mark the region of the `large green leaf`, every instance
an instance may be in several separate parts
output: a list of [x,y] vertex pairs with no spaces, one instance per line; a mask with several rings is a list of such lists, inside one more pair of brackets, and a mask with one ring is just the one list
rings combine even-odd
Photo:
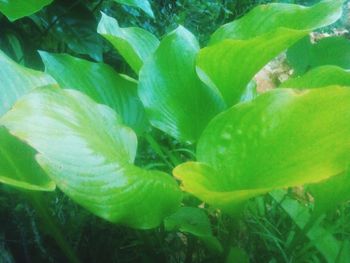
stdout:
[[35,151],[24,143],[8,133],[4,127],[0,127],[0,182],[6,184],[28,190],[51,191],[55,189],[55,184],[47,176],[34,159]]
[[298,42],[287,50],[287,58],[289,62],[294,69],[296,75],[300,75],[304,73],[309,70],[319,66],[328,65],[335,65],[346,69],[350,69],[350,40],[343,37],[330,37],[319,40],[316,44],[311,44],[310,37],[306,37]]
[[[34,158],[35,154],[34,150],[11,135],[2,127],[0,127],[0,182],[28,190],[40,190],[47,191],[54,190],[55,184],[44,174],[43,170],[39,167]],[[18,99],[35,88],[56,82],[49,75],[23,67],[19,65],[10,59],[0,50],[0,80],[0,117],[8,111]]]
[[338,174],[346,170],[350,155],[350,88],[334,86],[321,89],[302,91],[290,89],[280,89],[269,92],[258,97],[252,102],[238,104],[227,111],[218,115],[208,126],[198,142],[197,153],[198,163],[189,162],[176,167],[173,174],[182,181],[184,189],[210,204],[233,213],[247,199],[276,188],[282,188],[314,183]]
[[224,108],[224,104],[216,90],[205,85],[201,82],[197,75],[195,67],[195,58],[199,49],[198,43],[194,36],[184,28],[180,26],[175,30],[167,35],[162,41],[153,56],[146,61],[140,73],[139,80],[139,95],[146,109],[149,119],[154,126],[180,140],[185,141],[196,141],[208,122],[219,112]]
[[152,55],[158,46],[160,41],[153,35],[149,32],[140,28],[133,27],[125,28],[120,28],[117,21],[113,18],[106,15],[103,13],[97,29],[98,33],[107,39],[118,51],[124,58],[135,72],[138,73],[146,59]]
[[179,205],[181,194],[175,180],[167,174],[157,171],[144,170],[133,165],[137,146],[137,137],[131,129],[121,124],[120,120],[113,110],[106,106],[98,104],[85,95],[76,90],[65,90],[52,87],[36,89],[18,101],[12,110],[3,116],[0,123],[4,125],[16,136],[25,141],[38,151],[37,159],[42,168],[47,172],[61,190],[78,203],[93,213],[109,221],[126,225],[137,228],[149,228],[156,227],[162,220],[166,216],[175,210]]
[[41,9],[45,6],[51,3],[54,0],[0,0],[0,12],[7,16],[10,21],[13,21],[23,17],[28,16],[34,13],[35,13]]
[[301,76],[293,78],[291,78],[284,82],[278,87],[283,88],[292,88],[305,89],[326,87],[331,85],[350,86],[350,71],[348,71],[336,66],[322,66],[313,69]]
[[211,39],[210,46],[201,50],[198,57],[197,64],[200,69],[203,70],[220,91],[225,100],[228,105],[233,105],[239,101],[247,85],[252,78],[263,66],[280,53],[308,34],[312,30],[316,28],[328,25],[336,21],[341,15],[343,0],[326,0],[308,8],[296,5],[284,4],[271,4],[258,6],[242,18],[221,27],[214,33]]
[[141,9],[151,17],[154,18],[154,14],[152,10],[151,6],[148,0],[113,0],[118,3],[131,6],[140,8]]
[[145,117],[145,112],[141,102],[138,97],[137,92],[137,82],[131,79],[117,73],[108,65],[101,63],[95,63],[80,59],[64,54],[52,54],[40,51],[40,54],[45,65],[45,71],[55,78],[61,87],[66,88],[71,88],[79,90],[83,92],[99,103],[108,105],[116,111],[122,118],[124,123],[138,132],[144,131],[147,126],[147,121]]
[[0,72],[0,116],[7,112],[11,108],[18,98],[27,93],[31,90],[37,87],[56,83],[55,80],[48,75],[41,72],[32,70],[19,65],[13,61],[9,58],[0,50],[0,65],[1,63]]

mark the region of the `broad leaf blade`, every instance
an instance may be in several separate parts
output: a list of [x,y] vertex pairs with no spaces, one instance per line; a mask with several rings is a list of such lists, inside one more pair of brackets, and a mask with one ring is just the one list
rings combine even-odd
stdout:
[[279,28],[287,28],[297,30],[305,30],[310,31],[334,23],[341,17],[344,0],[324,0],[310,7],[306,7],[293,4],[275,3],[260,5],[255,8],[240,19],[221,26],[211,37],[211,44],[217,43],[225,39],[248,39],[263,35],[267,32],[272,32]]
[[64,90],[53,87],[48,87],[35,90],[17,102],[13,109],[0,120],[13,134],[26,141],[39,152],[37,159],[42,167],[56,183],[61,190],[78,203],[93,213],[109,221],[126,225],[136,228],[149,228],[156,227],[162,220],[166,216],[175,210],[179,204],[181,195],[174,179],[161,172],[144,170],[133,165],[133,161],[135,157],[137,141],[134,132],[122,124],[113,110],[106,106],[98,104],[80,92],[72,90]]
[[103,13],[97,29],[98,33],[107,39],[118,51],[124,58],[135,72],[138,73],[146,59],[151,56],[159,44],[159,40],[153,35],[149,32],[140,28],[131,27],[129,28],[120,28],[117,21],[113,18],[106,15]]
[[0,71],[0,116],[2,115],[10,109],[16,101],[19,98],[33,89],[37,87],[44,86],[56,83],[55,80],[48,75],[41,72],[29,69],[22,66],[16,63],[9,58],[0,50],[0,62],[1,66]]
[[113,0],[118,3],[130,6],[137,7],[141,9],[151,17],[154,18],[154,14],[152,10],[151,6],[148,0]]
[[199,50],[199,46],[197,41],[193,35],[183,27],[178,27],[177,29],[166,36],[162,41],[159,47],[151,58],[146,61],[140,73],[139,80],[139,96],[145,107],[149,118],[152,125],[161,130],[182,141],[196,141],[208,122],[219,112],[224,108],[224,103],[215,90],[203,84],[198,77],[195,68],[195,58]]
[[189,163],[181,165],[174,171],[175,176],[182,180],[184,189],[212,205],[231,211],[238,207],[249,198],[276,188],[284,188],[317,182],[343,172],[347,167],[350,154],[350,110],[348,106],[350,102],[350,90],[345,87],[330,87],[326,88],[304,91],[299,91],[288,89],[275,90],[262,95],[249,103],[238,104],[227,111],[218,115],[208,126],[198,142],[197,153],[198,160],[207,165]]
[[49,179],[39,165],[35,162],[34,157],[36,153],[33,149],[27,146],[27,145],[8,133],[4,127],[0,127],[0,182],[9,185],[27,190],[46,191],[53,191],[55,188],[55,183]]
[[144,109],[141,102],[138,97],[137,92],[137,82],[117,73],[108,65],[101,63],[95,63],[73,57],[69,55],[61,54],[52,54],[41,51],[40,54],[45,65],[45,69],[47,73],[54,77],[61,87],[76,89],[86,94],[99,103],[107,105],[116,111],[121,116],[124,123],[132,128],[139,133],[143,132],[147,126],[147,122]]
[[45,6],[51,3],[54,0],[3,0],[1,1],[0,2],[0,12],[7,16],[10,21],[13,21],[23,17],[28,16],[35,13],[41,9]]
[[254,9],[242,18],[219,28],[213,35],[210,46],[201,50],[198,57],[197,63],[198,67],[206,73],[220,91],[225,100],[228,105],[232,105],[238,102],[245,88],[256,73],[266,64],[280,53],[308,34],[313,29],[331,24],[340,18],[342,9],[343,0],[331,1],[327,0],[308,8],[296,5],[284,4],[271,4],[259,6]]
[[329,86],[333,85],[346,86],[350,86],[350,71],[348,71],[336,66],[322,66],[313,69],[301,76],[293,78],[291,78],[284,82],[278,87],[283,88],[292,88],[303,89],[320,88]]

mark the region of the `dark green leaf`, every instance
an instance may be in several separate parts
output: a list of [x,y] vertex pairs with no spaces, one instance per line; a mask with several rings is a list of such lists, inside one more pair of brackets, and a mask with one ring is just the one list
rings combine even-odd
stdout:
[[130,6],[137,7],[141,9],[151,17],[154,18],[154,14],[152,10],[151,6],[148,0],[113,0],[118,3]]
[[296,75],[302,75],[307,71],[316,67],[326,65],[333,65],[341,67],[346,69],[350,69],[350,40],[343,37],[330,37],[319,40],[316,44],[312,44],[309,37],[306,37],[295,44],[295,45],[288,49],[287,56],[288,61],[294,69]]
[[137,82],[123,75],[118,74],[108,65],[101,63],[95,63],[63,54],[52,54],[40,51],[40,54],[45,65],[45,69],[47,73],[54,77],[61,87],[66,88],[71,88],[79,90],[83,92],[99,103],[108,105],[121,115],[123,122],[139,133],[144,131],[148,124],[142,104],[137,95]]
[[222,251],[221,245],[217,239],[213,236],[211,228],[210,222],[207,215],[203,210],[203,209],[191,207],[182,207],[177,211],[168,217],[164,221],[164,226],[167,231],[174,231],[179,230],[182,232],[189,233],[197,237],[203,241],[208,247],[208,248],[218,252]]

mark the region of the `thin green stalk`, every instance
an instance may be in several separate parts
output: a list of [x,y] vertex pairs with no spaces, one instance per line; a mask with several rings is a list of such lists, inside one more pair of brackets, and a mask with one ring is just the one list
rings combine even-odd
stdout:
[[71,247],[64,237],[63,233],[56,221],[49,213],[47,204],[41,193],[31,193],[27,195],[29,200],[30,200],[37,213],[42,220],[52,237],[54,238],[58,245],[65,255],[70,263],[80,263],[80,261]]

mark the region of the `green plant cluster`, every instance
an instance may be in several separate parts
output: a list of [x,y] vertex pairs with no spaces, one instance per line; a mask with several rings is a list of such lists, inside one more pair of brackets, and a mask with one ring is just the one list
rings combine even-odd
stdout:
[[[315,42],[310,37],[310,33],[332,26],[342,18],[347,6],[345,0],[324,0],[304,6],[294,3],[259,3],[251,1],[139,1],[135,0],[87,1],[20,0],[0,2],[1,21],[4,30],[0,46],[0,215],[0,261],[7,262],[315,262],[350,262],[349,160],[350,156],[350,41],[344,36],[331,36]],[[275,89],[262,93],[257,90],[254,76],[267,64],[287,49],[287,62],[293,69],[294,75]],[[128,16],[135,18],[128,23]]]

